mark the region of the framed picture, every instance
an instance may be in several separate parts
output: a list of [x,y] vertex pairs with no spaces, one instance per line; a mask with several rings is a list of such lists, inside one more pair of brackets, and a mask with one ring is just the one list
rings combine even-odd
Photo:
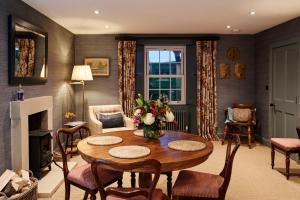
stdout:
[[84,60],[84,64],[86,65],[90,65],[93,76],[109,76],[109,58],[85,58]]
[[235,63],[235,68],[234,75],[235,73],[235,78],[239,80],[243,80],[246,79],[246,69],[245,65],[238,63],[236,65]]
[[230,68],[229,64],[220,64],[219,69],[219,78],[222,79],[229,79],[230,77]]

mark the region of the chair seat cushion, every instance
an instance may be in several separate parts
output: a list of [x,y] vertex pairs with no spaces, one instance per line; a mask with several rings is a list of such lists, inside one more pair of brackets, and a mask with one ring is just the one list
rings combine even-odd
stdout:
[[[86,164],[81,166],[80,166],[70,171],[67,178],[68,178],[69,181],[76,183],[89,189],[93,190],[97,188],[96,183],[93,176],[91,169],[91,165],[90,164]],[[122,176],[122,172],[118,172],[99,168],[98,171],[99,169],[98,173],[104,185],[106,185],[116,180]]]
[[181,170],[176,181],[173,188],[173,195],[176,196],[194,197],[213,198],[218,198],[219,196],[219,190],[222,185],[224,181],[224,179],[222,176],[211,174],[186,170]]
[[282,149],[282,150],[289,151],[300,150],[300,139],[294,138],[271,138],[271,143],[276,146]]
[[[147,198],[143,196],[138,196],[130,198],[123,198],[115,196],[110,195],[108,196],[107,196],[106,200],[126,200],[124,199],[129,200],[147,200]],[[163,200],[163,193],[161,189],[155,189],[154,191],[151,199],[154,200]],[[128,192],[136,190],[133,188],[117,188],[121,191],[125,191]]]

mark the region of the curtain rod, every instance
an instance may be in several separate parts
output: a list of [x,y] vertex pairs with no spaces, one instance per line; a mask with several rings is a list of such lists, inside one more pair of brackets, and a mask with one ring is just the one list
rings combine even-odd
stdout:
[[182,40],[186,39],[191,40],[213,40],[211,41],[219,40],[219,36],[217,35],[196,34],[120,34],[115,37],[115,40],[123,41],[126,40],[151,40],[155,39],[158,40],[175,39]]

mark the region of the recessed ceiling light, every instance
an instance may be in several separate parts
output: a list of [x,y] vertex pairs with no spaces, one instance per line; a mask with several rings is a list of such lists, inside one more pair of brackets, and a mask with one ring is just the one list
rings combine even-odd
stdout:
[[108,29],[109,27],[109,25],[105,25],[105,28]]
[[95,10],[94,13],[94,14],[98,14],[97,15],[101,12],[99,10]]
[[227,25],[226,28],[229,29],[232,27],[229,25]]
[[250,11],[250,15],[252,15],[252,16],[256,14],[256,12],[254,11]]
[[231,30],[234,32],[240,32],[240,29],[234,28],[236,29]]

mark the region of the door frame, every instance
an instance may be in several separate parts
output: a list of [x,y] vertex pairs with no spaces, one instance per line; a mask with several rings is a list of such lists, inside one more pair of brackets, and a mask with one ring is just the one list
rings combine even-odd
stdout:
[[[269,121],[268,125],[268,129],[269,131],[267,140],[269,141],[270,144],[270,140],[274,135],[274,126],[273,111],[273,107],[271,110],[270,104],[272,103],[273,97],[273,49],[281,47],[286,46],[293,44],[297,44],[299,48],[299,53],[298,51],[299,56],[299,60],[298,67],[300,67],[300,37],[296,37],[294,38],[279,42],[276,42],[270,45],[269,48],[269,84],[268,91],[269,89],[269,94],[268,111],[269,109],[268,117]],[[296,128],[295,126],[295,130],[296,132]],[[299,114],[298,117],[299,119]]]

